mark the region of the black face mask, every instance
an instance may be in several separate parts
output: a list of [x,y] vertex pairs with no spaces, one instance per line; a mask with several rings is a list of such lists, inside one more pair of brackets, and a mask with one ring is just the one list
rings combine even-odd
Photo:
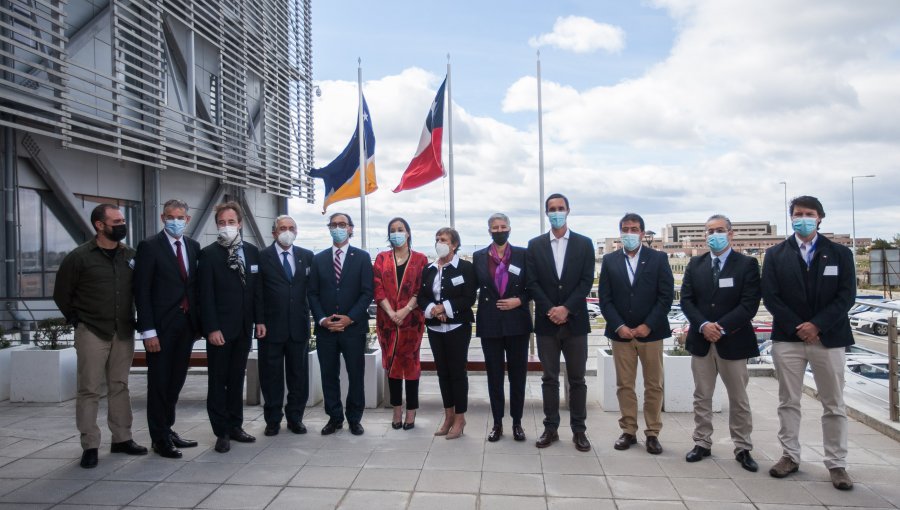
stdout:
[[491,232],[492,239],[496,245],[501,246],[507,243],[509,237],[510,231],[499,231],[495,232]]
[[118,242],[122,241],[127,235],[127,224],[122,224],[120,225],[114,225],[110,227],[110,231],[105,232],[106,237],[113,241]]

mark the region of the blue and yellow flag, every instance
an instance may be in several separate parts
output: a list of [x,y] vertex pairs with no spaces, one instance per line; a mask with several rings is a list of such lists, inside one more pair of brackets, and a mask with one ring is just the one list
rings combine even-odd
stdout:
[[[357,127],[352,136],[349,143],[339,156],[325,167],[311,170],[310,176],[323,179],[325,187],[325,197],[323,207],[323,214],[329,205],[338,201],[360,197],[360,172],[359,125],[357,121]],[[363,96],[363,128],[365,139],[366,160],[365,164],[366,178],[366,195],[370,194],[377,189],[374,161],[375,141],[371,120],[367,104]]]

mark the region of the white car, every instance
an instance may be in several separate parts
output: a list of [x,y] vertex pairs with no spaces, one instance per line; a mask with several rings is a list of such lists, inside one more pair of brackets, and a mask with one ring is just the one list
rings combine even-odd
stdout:
[[[888,334],[888,319],[893,316],[900,317],[900,312],[879,308],[874,308],[870,310],[860,312],[850,315],[850,324],[852,328],[860,330],[869,330],[876,335],[885,336]],[[886,303],[900,309],[900,299]]]
[[601,311],[599,305],[594,303],[587,303],[587,307],[588,313],[590,319],[594,319],[601,315]]

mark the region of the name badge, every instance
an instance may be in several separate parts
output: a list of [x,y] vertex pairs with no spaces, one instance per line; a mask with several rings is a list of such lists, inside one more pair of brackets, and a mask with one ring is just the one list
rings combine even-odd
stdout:
[[464,277],[461,275],[455,277],[451,279],[451,283],[455,286],[463,285],[464,281]]
[[135,261],[134,259],[130,259],[128,263],[129,268],[130,268],[133,270],[135,266]]
[[733,278],[720,278],[719,281],[719,287],[722,288],[727,288],[734,287],[734,282]]
[[823,275],[826,276],[837,276],[838,274],[838,266],[836,265],[832,265],[828,266],[825,266]]
[[253,274],[258,273],[258,265],[255,264],[250,266],[250,272]]
[[509,265],[508,270],[511,274],[519,276],[518,275],[520,274],[521,270],[520,268],[514,265]]

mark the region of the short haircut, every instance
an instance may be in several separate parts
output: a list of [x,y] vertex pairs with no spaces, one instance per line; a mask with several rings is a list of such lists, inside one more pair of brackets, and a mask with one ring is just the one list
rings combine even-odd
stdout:
[[286,215],[281,215],[277,216],[273,222],[272,229],[272,233],[276,232],[277,228],[278,222],[284,220],[291,220],[294,224],[296,228],[296,220],[295,220],[289,215],[284,214]]
[[99,231],[94,223],[99,222],[105,222],[107,215],[107,211],[111,209],[118,209],[120,208],[116,205],[108,203],[102,203],[94,208],[91,213],[90,217],[91,225],[95,227],[95,231]]
[[390,229],[392,224],[399,221],[403,224],[408,234],[407,246],[411,249],[412,242],[412,238],[411,229],[408,223],[404,218],[400,217],[395,217],[389,221],[387,225],[388,237],[388,242],[390,242]]
[[706,223],[716,220],[724,220],[728,231],[732,231],[732,225],[731,221],[727,216],[720,214],[714,214],[707,219]]
[[450,236],[451,243],[456,244],[457,247],[454,251],[454,253],[458,252],[461,245],[461,240],[458,231],[451,227],[443,227],[437,231],[435,235],[436,237],[441,235],[446,234]]
[[238,222],[242,224],[242,211],[241,207],[237,202],[233,201],[228,201],[228,202],[217,204],[214,209],[215,213],[214,218],[217,223],[219,216],[224,210],[233,210],[236,214]]
[[619,220],[619,230],[621,231],[623,223],[627,221],[632,222],[639,222],[641,232],[645,232],[645,224],[643,218],[639,215],[635,213],[627,213]]
[[568,198],[563,195],[559,193],[553,193],[546,198],[545,203],[545,212],[547,212],[549,201],[555,199],[563,199],[565,203],[566,209],[569,210],[570,208]]
[[342,212],[336,212],[329,216],[329,224],[333,221],[335,217],[339,216],[343,216],[347,218],[347,222],[350,227],[354,227],[354,224],[350,215]]
[[164,214],[167,209],[184,209],[186,215],[189,211],[189,206],[185,201],[178,199],[171,199],[166,201],[163,207]]
[[491,215],[488,220],[488,227],[490,228],[495,220],[501,220],[505,222],[510,227],[510,221],[507,215],[502,213],[498,212]]
[[819,218],[821,219],[825,217],[824,209],[820,201],[816,197],[810,196],[799,196],[791,199],[789,211],[792,216],[796,205],[797,206],[816,210]]

